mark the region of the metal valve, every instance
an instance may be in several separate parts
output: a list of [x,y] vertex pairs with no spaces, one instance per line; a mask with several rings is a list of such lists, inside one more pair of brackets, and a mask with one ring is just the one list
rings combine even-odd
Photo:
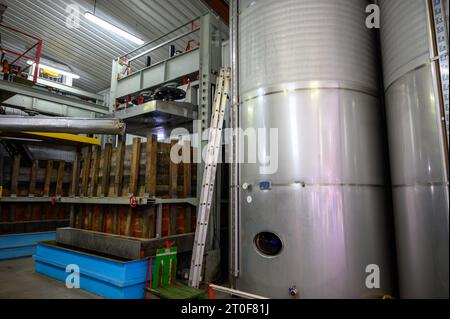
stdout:
[[298,293],[298,291],[296,287],[294,286],[292,287],[290,287],[288,291],[289,291],[289,295],[292,297],[297,297]]
[[137,197],[133,195],[133,196],[130,197],[130,207],[132,208],[136,208],[138,205],[138,201]]

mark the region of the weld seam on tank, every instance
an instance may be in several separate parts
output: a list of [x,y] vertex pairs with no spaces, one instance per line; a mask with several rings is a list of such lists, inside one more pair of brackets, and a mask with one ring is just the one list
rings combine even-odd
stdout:
[[382,188],[386,188],[387,186],[383,184],[362,184],[340,183],[314,183],[300,182],[294,181],[296,182],[278,183],[272,183],[271,186],[276,187],[297,187],[301,185],[303,187],[318,187],[316,186],[323,187],[337,187],[335,186],[342,187],[361,187]]
[[392,185],[393,188],[412,187],[421,187],[440,186],[449,186],[449,182],[440,182],[432,183],[422,182],[424,183],[406,184],[396,184]]
[[[363,94],[378,98],[380,93],[371,92],[366,90],[349,87],[329,86],[320,86],[318,87],[298,87],[291,89],[287,89],[283,90],[283,89],[268,90],[264,90],[264,93],[260,94],[256,93],[247,93],[245,97],[244,95],[240,104],[262,97],[279,94],[285,94],[293,92],[309,91],[314,90],[336,90],[349,91]],[[286,87],[290,87],[287,84]]]
[[435,62],[433,61],[429,61],[429,62],[422,64],[407,72],[402,75],[396,79],[390,84],[386,87],[385,92],[388,92],[392,86],[409,75],[423,68],[432,67]]

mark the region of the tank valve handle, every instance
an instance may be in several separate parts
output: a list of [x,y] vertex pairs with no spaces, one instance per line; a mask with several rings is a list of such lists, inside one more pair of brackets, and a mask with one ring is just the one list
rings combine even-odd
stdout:
[[243,189],[246,190],[251,190],[251,184],[247,183],[244,183],[242,186]]
[[298,291],[296,287],[294,286],[292,287],[290,287],[289,290],[289,295],[292,297],[297,297],[298,293]]
[[132,195],[130,198],[130,207],[132,208],[136,208],[138,205],[138,200],[136,196]]

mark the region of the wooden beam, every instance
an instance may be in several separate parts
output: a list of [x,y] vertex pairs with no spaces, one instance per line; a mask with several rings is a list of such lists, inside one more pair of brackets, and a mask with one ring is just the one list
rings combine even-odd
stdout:
[[114,191],[114,195],[118,197],[122,197],[123,172],[124,159],[125,151],[125,145],[126,144],[123,143],[119,144],[116,150],[116,154],[115,159],[116,163],[115,168],[115,174]]
[[37,160],[33,160],[30,172],[30,177],[29,192],[29,196],[34,196],[36,191],[37,172],[38,172],[39,165],[39,161]]
[[102,173],[102,192],[103,196],[108,197],[109,193],[110,183],[111,165],[112,151],[112,144],[109,143],[105,145],[105,147],[103,156]]
[[[100,162],[101,150],[99,146],[94,146],[92,153],[92,158],[90,174],[89,195],[91,197],[97,197],[98,188],[98,184],[99,168]],[[95,206],[91,205],[87,205],[88,215],[88,230],[93,230],[93,217]]]
[[[91,164],[92,152],[92,148],[93,147],[89,146],[84,149],[84,152],[82,170],[81,193],[82,198],[83,197],[87,197],[89,194],[89,181]],[[81,206],[81,208],[79,216],[79,223],[78,227],[82,229],[85,224],[85,220],[86,208],[85,206]]]
[[[15,155],[17,156],[14,156],[11,174],[11,178],[10,195],[13,196],[17,196],[18,194],[18,180],[20,169],[21,160],[21,156],[19,155]],[[14,205],[10,205],[9,210],[9,220],[10,222],[14,222],[16,217],[16,205],[12,204]]]
[[[77,152],[73,163],[72,170],[71,182],[70,186],[69,195],[70,197],[74,197],[78,194],[79,188],[80,163],[80,154],[81,153]],[[78,206],[74,205],[71,205],[70,210],[70,227],[76,227],[77,223],[76,221],[77,217],[81,217],[77,213]]]
[[[150,198],[156,196],[157,170],[157,155],[158,147],[157,136],[153,135],[147,135],[146,156],[146,168],[145,191]],[[154,206],[145,209],[144,215],[143,226],[143,230],[142,230],[144,238],[154,238],[156,230],[156,211]]]
[[[171,160],[170,159],[169,168],[169,197],[174,198],[178,198],[178,165]],[[169,236],[176,235],[177,217],[177,206],[172,204],[170,206],[169,229]],[[177,140],[171,140],[171,150],[178,142]]]
[[[63,161],[59,161],[58,166],[56,180],[55,196],[62,196],[63,194],[63,186],[65,167],[65,162]],[[58,215],[59,208],[52,205],[51,209],[50,210],[52,218],[56,219]]]
[[145,187],[146,193],[148,193],[150,197],[156,196],[156,188],[157,166],[157,153],[158,149],[157,140],[157,136],[153,135],[149,135],[147,138],[146,155],[146,176]]
[[44,197],[49,197],[50,195],[50,188],[52,175],[53,169],[53,161],[49,160],[47,163],[45,174],[44,185]]
[[101,150],[99,146],[94,146],[93,149],[92,160],[90,172],[90,183],[89,196],[91,197],[95,197],[97,196],[98,188],[98,182],[100,159],[101,154]]
[[65,169],[65,161],[60,161],[58,167],[57,175],[56,188],[56,196],[62,196],[63,194],[63,185]]
[[20,169],[21,160],[21,156],[19,155],[15,155],[17,156],[14,156],[12,169],[11,178],[11,186],[10,190],[11,196],[17,196],[18,194],[18,180]]
[[[140,161],[141,149],[141,138],[134,138],[133,140],[131,160],[130,167],[129,190],[129,195],[131,196],[136,195],[139,176]],[[133,208],[129,207],[127,214],[125,232],[125,236],[131,236],[131,228],[132,216]]]
[[[111,167],[112,153],[112,144],[107,143],[103,151],[103,157],[102,155],[103,160],[102,165],[102,195],[107,198],[109,194],[110,182]],[[102,232],[104,231],[104,227],[105,213],[106,212],[105,207],[102,206],[100,209],[100,215],[98,221],[98,230]]]
[[[37,160],[33,160],[32,163],[30,171],[30,181],[29,185],[28,194],[31,197],[35,197],[36,187],[37,174],[39,166],[39,161]],[[27,207],[26,220],[31,220],[32,216],[33,206],[32,204],[28,204]]]
[[129,190],[129,194],[132,195],[136,195],[139,175],[140,162],[141,146],[141,139],[139,138],[134,138],[133,141],[132,150],[132,154],[130,166],[130,173]]
[[[118,197],[122,196],[123,172],[124,159],[125,151],[125,143],[121,142],[118,146],[116,150],[115,161],[115,171],[114,192],[114,196]],[[112,231],[114,235],[119,233],[119,210],[116,205],[113,209]]]
[[74,197],[78,194],[79,190],[79,186],[80,166],[80,154],[78,151],[75,155],[75,157],[72,168],[71,182],[70,186],[69,195],[70,197]]
[[89,188],[89,180],[91,163],[92,149],[91,147],[86,147],[84,150],[84,154],[82,170],[82,181],[81,196],[88,196]]

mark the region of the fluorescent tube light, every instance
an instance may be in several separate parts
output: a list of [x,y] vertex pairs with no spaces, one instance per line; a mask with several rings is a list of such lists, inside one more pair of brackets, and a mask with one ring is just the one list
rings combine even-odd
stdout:
[[115,33],[139,45],[143,45],[145,42],[141,39],[140,39],[133,35],[119,28],[104,20],[89,12],[85,12],[85,18],[103,28],[110,31]]
[[[39,68],[44,69],[55,72],[68,77],[75,79],[80,79],[80,76],[67,71],[62,70],[49,66],[41,64],[39,64]],[[33,65],[36,63],[28,59],[27,64],[29,65]]]

